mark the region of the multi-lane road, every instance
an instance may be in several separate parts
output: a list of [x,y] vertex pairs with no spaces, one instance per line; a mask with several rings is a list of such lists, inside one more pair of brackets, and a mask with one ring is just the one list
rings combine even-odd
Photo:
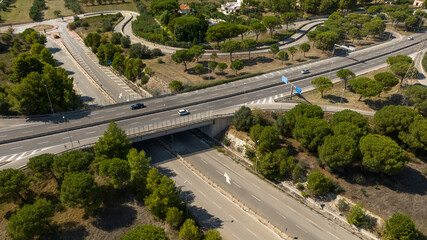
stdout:
[[[358,74],[384,65],[386,57],[398,54],[410,55],[420,50],[419,45],[427,36],[420,34],[416,34],[413,41],[402,39],[382,44],[377,46],[352,53],[347,56],[334,57],[329,59],[295,67],[271,72],[266,74],[219,86],[194,92],[159,98],[144,100],[147,108],[135,111],[130,110],[129,105],[119,105],[92,111],[81,111],[66,113],[42,119],[33,119],[33,121],[43,121],[47,123],[14,129],[4,129],[0,131],[0,163],[10,161],[12,162],[0,168],[19,167],[25,165],[29,157],[44,152],[54,149],[58,152],[74,145],[79,145],[96,141],[97,137],[101,135],[110,120],[117,120],[120,127],[128,129],[156,123],[177,117],[177,108],[187,107],[193,114],[210,110],[218,112],[225,108],[241,104],[254,104],[267,99],[271,100],[288,93],[290,89],[289,85],[282,85],[281,76],[285,75],[295,85],[303,89],[311,88],[311,80],[319,76],[334,76],[336,71],[342,68],[347,68]],[[295,206],[280,194],[267,190],[268,194],[263,191],[265,187],[253,188],[251,184],[244,183],[247,177],[234,166],[225,166],[219,156],[210,152],[198,158],[209,158],[209,161],[190,157],[189,160],[198,168],[203,169],[204,173],[220,182],[219,173],[229,171],[234,184],[222,185],[228,192],[239,193],[239,199],[247,200],[245,204],[286,232],[305,239],[350,239],[354,237],[332,223],[306,210],[295,210]],[[176,151],[185,155],[187,150],[176,142],[169,143],[176,147]],[[309,68],[312,73],[303,75],[299,72],[304,68]],[[194,142],[192,144],[195,149],[207,147],[202,144]],[[77,50],[81,43],[74,42]],[[91,62],[90,56],[86,55],[86,61]],[[281,202],[287,203],[283,207],[279,207]],[[63,25],[60,31],[67,31]],[[71,39],[65,40],[71,42],[76,41]],[[263,183],[255,182],[257,186]],[[289,206],[296,211],[292,211]]]
[[[385,65],[385,59],[389,56],[400,54],[410,55],[418,51],[421,40],[427,38],[425,34],[417,34],[414,41],[402,39],[352,53],[347,56],[341,56],[291,68],[275,71],[269,73],[235,82],[193,92],[165,97],[145,100],[147,108],[136,111],[131,111],[128,105],[120,105],[98,110],[64,113],[65,117],[70,120],[66,123],[50,123],[45,126],[36,126],[29,129],[22,128],[21,130],[8,129],[0,132],[0,143],[10,142],[39,134],[48,134],[59,131],[64,131],[68,128],[82,128],[90,124],[102,124],[114,120],[120,120],[119,125],[124,128],[130,128],[129,123],[136,122],[141,126],[145,124],[166,120],[175,114],[178,108],[187,107],[194,113],[209,110],[216,111],[229,106],[247,103],[252,103],[260,99],[279,96],[289,93],[290,87],[282,83],[281,76],[285,75],[295,85],[303,89],[312,87],[310,81],[319,76],[334,76],[336,71],[343,68],[348,68],[357,74]],[[299,72],[304,68],[309,68],[311,73],[303,75]],[[61,116],[57,116],[57,120],[62,121]],[[3,144],[0,149],[6,145]]]

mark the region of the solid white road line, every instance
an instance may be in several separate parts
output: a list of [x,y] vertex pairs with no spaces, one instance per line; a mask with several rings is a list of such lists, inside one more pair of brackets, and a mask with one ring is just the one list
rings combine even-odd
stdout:
[[44,144],[50,142],[48,141],[45,141],[37,143],[39,145],[40,144]]
[[247,231],[248,231],[256,237],[258,237],[256,234],[247,228],[246,227]]
[[275,212],[280,216],[285,219],[287,219],[287,218],[277,211]]
[[18,146],[20,147],[11,148],[10,150],[14,150],[22,148],[22,146]]
[[223,208],[219,206],[219,205],[212,201],[213,204],[220,209],[221,209]]
[[234,182],[232,183],[235,185],[239,188],[241,188],[241,186]]
[[261,200],[252,194],[250,195],[258,201],[261,202]]
[[85,133],[88,135],[88,134],[92,134],[96,132],[97,131],[93,131]]

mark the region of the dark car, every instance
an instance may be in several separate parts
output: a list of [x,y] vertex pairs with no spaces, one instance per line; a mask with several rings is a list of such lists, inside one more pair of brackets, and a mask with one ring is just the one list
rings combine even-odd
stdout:
[[142,103],[137,103],[131,106],[132,111],[133,110],[143,108],[146,106]]

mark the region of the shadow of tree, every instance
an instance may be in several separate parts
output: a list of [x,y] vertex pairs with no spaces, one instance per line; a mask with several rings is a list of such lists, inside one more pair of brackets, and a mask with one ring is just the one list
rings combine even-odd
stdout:
[[[332,95],[328,94],[329,95],[325,95],[324,98],[329,100],[330,103],[339,103],[341,99],[341,96]],[[346,98],[342,98],[342,103],[348,103],[348,99]]]
[[158,165],[156,167],[159,171],[161,173],[164,175],[165,175],[169,178],[171,178],[177,176],[177,174],[171,169],[164,167],[162,167]]
[[59,227],[60,229],[54,233],[51,237],[43,238],[44,239],[55,239],[65,240],[80,239],[84,239],[89,236],[89,233],[84,226],[80,225],[76,222],[70,221],[72,222],[66,222],[60,225]]
[[254,58],[257,63],[270,63],[274,61],[272,58],[270,58],[263,56],[256,56],[258,57]]
[[131,226],[135,221],[137,216],[137,212],[134,208],[124,204],[124,202],[114,207],[110,206],[109,207],[105,207],[93,217],[96,219],[90,223],[95,227],[105,231],[110,232],[120,228],[127,227]]
[[194,202],[195,196],[193,192],[191,191],[182,191],[180,195],[180,198],[185,202],[183,203],[187,202],[187,204],[190,204]]
[[[201,227],[207,229],[213,229],[221,227],[223,225],[223,221],[220,219],[211,214],[205,209],[200,207],[195,206],[191,206],[190,205],[189,210],[194,217],[195,218],[196,218]],[[231,218],[230,221],[232,220]]]

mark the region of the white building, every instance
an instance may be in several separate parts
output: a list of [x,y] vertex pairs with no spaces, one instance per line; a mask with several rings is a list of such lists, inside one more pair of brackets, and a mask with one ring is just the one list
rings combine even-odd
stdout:
[[224,14],[227,14],[237,12],[240,10],[240,6],[241,6],[243,0],[237,0],[237,2],[228,2],[224,4],[221,5],[221,9]]
[[414,6],[418,7],[422,7],[423,3],[423,0],[415,0],[413,4]]

